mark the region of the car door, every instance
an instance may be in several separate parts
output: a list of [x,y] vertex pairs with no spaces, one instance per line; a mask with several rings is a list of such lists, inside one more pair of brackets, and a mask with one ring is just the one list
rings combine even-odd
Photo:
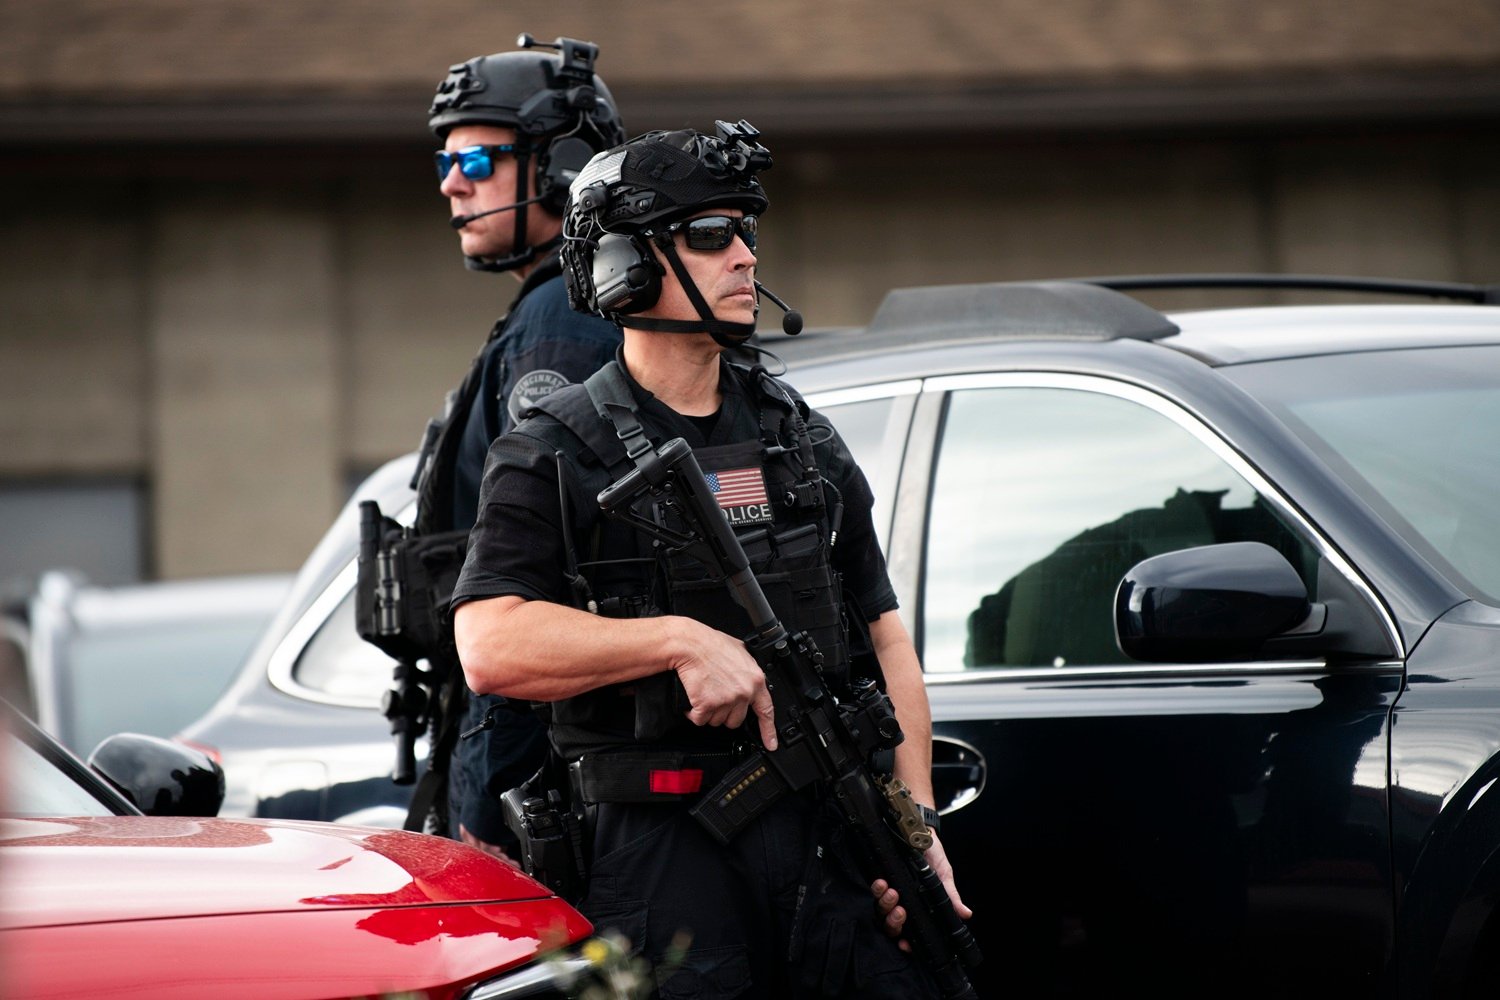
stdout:
[[1333,572],[1329,546],[1250,464],[1195,416],[1145,388],[1106,378],[1039,372],[928,378],[916,403],[893,517],[891,570],[922,653],[934,715],[934,775],[946,844],[988,962],[980,975],[981,995],[1110,995],[1131,984],[1159,995],[1211,995],[1373,980],[1390,955],[1391,899],[1386,803],[1388,711],[1399,686],[1399,664],[1335,668],[1320,660],[1164,665],[1128,661],[1113,641],[1113,596],[1120,578],[1136,561],[1171,550],[1229,541],[1264,541],[1287,557],[1316,596],[1318,572]]

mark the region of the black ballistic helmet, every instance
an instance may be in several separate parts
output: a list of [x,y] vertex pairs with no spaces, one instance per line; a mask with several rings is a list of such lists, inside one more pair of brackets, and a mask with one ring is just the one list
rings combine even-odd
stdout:
[[537,201],[554,216],[563,214],[569,184],[594,153],[625,141],[624,130],[613,98],[604,82],[593,71],[599,48],[588,42],[562,37],[549,44],[522,33],[516,41],[521,50],[476,57],[452,67],[439,85],[429,110],[429,128],[441,140],[455,127],[469,124],[507,127],[517,132],[516,253],[500,261],[469,260],[469,267],[482,270],[508,270],[531,262],[546,247],[522,247],[527,207],[525,202],[530,160],[535,156]]
[[571,306],[580,311],[598,314],[614,321],[650,309],[659,299],[664,271],[648,247],[650,242],[659,247],[700,315],[701,322],[652,319],[633,319],[632,327],[671,332],[708,332],[727,346],[743,342],[753,332],[755,324],[728,323],[715,318],[679,259],[667,225],[712,207],[732,207],[757,217],[768,209],[768,199],[755,174],[773,165],[769,151],[757,141],[760,133],[744,120],[736,124],[717,121],[715,137],[692,130],[650,132],[594,156],[572,184],[564,222],[563,267]]

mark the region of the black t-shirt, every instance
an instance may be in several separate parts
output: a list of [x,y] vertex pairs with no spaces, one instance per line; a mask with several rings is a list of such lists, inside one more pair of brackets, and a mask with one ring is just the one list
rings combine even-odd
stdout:
[[[572,605],[568,577],[569,555],[564,539],[556,450],[568,455],[588,454],[582,443],[550,416],[541,413],[494,442],[487,461],[477,521],[453,599],[454,608],[467,601],[508,595]],[[839,498],[845,510],[830,562],[843,578],[844,590],[871,621],[897,605],[871,519],[873,498],[864,475],[829,421],[814,412],[807,421],[818,467],[833,489],[825,491],[831,503]],[[607,604],[609,598],[639,592],[640,559],[651,559],[650,543],[640,531],[603,516],[591,499],[608,479],[600,468],[588,484],[572,481],[581,473],[578,462],[563,462],[572,485],[568,507],[575,559],[602,563],[593,596]],[[705,438],[695,420],[677,414],[630,380],[642,428],[655,446],[679,436],[697,450],[760,440],[761,409],[742,369],[723,366],[720,385],[723,397],[719,418]],[[628,685],[573,699],[553,712],[553,740],[564,756],[634,743]],[[729,733],[716,727],[686,727],[667,742],[682,749],[709,749],[729,739]],[[560,391],[584,393],[582,386]]]

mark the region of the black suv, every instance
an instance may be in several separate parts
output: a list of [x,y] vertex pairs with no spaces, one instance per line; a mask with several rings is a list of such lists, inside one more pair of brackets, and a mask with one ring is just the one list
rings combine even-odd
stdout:
[[[1500,987],[1500,569],[1500,309],[1484,305],[1279,306],[1165,315],[1098,283],[1060,282],[919,288],[892,292],[868,329],[787,342],[794,383],[815,392],[875,482],[893,577],[923,657],[935,719],[935,770],[946,843],[986,955],[982,995],[1496,996]],[[1369,289],[1496,301],[1493,287],[1370,284]],[[1282,279],[1278,283],[1360,287],[1360,282]]]
[[[868,328],[769,341],[791,364],[790,380],[839,428],[871,478],[893,579],[925,665],[934,716],[934,766],[946,844],[987,960],[975,977],[982,996],[1491,996],[1500,994],[1500,513],[1500,310],[1491,305],[1393,304],[1258,307],[1165,315],[1114,289],[1151,283],[1115,280],[920,288],[892,292]],[[342,763],[369,772],[318,794],[378,785],[391,759],[376,704],[390,666],[352,634],[353,519],[345,517],[304,572],[299,597],[262,644],[260,687],[239,689],[258,708],[221,704],[221,719],[271,718],[298,700],[350,719]],[[1494,288],[1375,283],[1365,289],[1495,301]],[[239,801],[230,726],[195,734],[224,748],[233,801]],[[244,799],[258,813],[286,807],[286,796]],[[1276,283],[1360,288],[1361,283],[1275,278]],[[284,725],[250,740],[260,744],[293,731]]]

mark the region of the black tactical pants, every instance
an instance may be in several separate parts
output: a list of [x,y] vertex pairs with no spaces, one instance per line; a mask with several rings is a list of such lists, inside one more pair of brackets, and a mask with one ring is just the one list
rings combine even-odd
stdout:
[[[880,929],[868,885],[858,877],[833,826],[809,797],[788,797],[740,834],[728,848],[717,844],[688,813],[686,804],[599,804],[594,839],[594,864],[581,910],[601,930],[616,929],[651,961],[663,1000],[771,997],[781,1000],[806,997],[919,998],[936,996],[927,975]],[[684,961],[674,969],[664,961],[673,939],[679,933],[691,936]]]

